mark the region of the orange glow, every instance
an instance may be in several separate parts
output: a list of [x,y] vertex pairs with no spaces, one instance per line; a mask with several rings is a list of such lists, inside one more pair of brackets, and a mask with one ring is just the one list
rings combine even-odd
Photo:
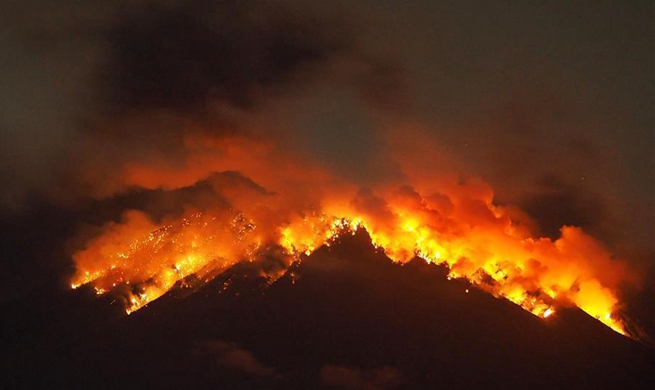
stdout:
[[[200,282],[209,280],[236,263],[253,260],[273,247],[282,249],[282,260],[287,266],[302,255],[307,255],[324,245],[331,245],[339,235],[365,228],[373,243],[395,262],[404,263],[415,257],[450,268],[448,278],[464,278],[480,289],[513,302],[536,316],[547,318],[555,314],[557,305],[573,304],[621,334],[627,334],[617,312],[620,306],[619,287],[629,279],[624,264],[615,260],[602,244],[577,227],[564,226],[558,239],[539,237],[533,220],[515,207],[493,205],[493,189],[481,180],[471,178],[463,183],[457,175],[433,169],[435,164],[446,164],[451,160],[422,134],[398,137],[416,132],[409,129],[392,133],[390,157],[399,164],[403,176],[362,188],[358,184],[346,181],[306,156],[286,149],[289,139],[277,133],[268,137],[256,129],[246,134],[227,131],[222,136],[212,136],[212,129],[191,129],[183,138],[183,150],[177,158],[145,156],[117,165],[119,179],[99,191],[99,196],[115,193],[121,187],[171,190],[191,186],[203,178],[203,194],[198,202],[184,200],[185,212],[154,219],[142,211],[127,211],[119,223],[110,223],[73,256],[77,271],[70,282],[73,289],[89,283],[98,294],[112,293],[124,298],[127,313],[138,310],[177,286],[184,287],[190,279]],[[264,275],[272,282],[284,274],[278,269]]]
[[[464,186],[453,193],[424,196],[408,186],[377,193],[365,189],[352,194],[347,202],[343,196],[327,197],[311,210],[289,211],[284,202],[275,202],[276,196],[259,198],[244,194],[240,208],[216,209],[200,212],[189,210],[184,217],[156,223],[139,211],[128,212],[121,223],[108,225],[102,234],[87,243],[87,247],[74,255],[78,270],[71,281],[72,289],[90,283],[100,295],[114,290],[124,295],[128,314],[142,308],[191,276],[207,280],[240,261],[251,261],[268,246],[277,245],[285,250],[287,265],[301,254],[308,255],[323,245],[329,245],[341,234],[366,229],[376,247],[382,248],[393,261],[404,263],[417,256],[429,262],[448,265],[450,272],[449,278],[463,278],[495,296],[505,298],[537,316],[547,318],[553,315],[559,302],[573,303],[615,331],[627,334],[616,313],[619,304],[618,287],[625,274],[621,263],[615,262],[601,244],[576,227],[562,227],[560,239],[532,237],[527,229],[512,220],[503,209],[493,205],[489,194],[483,191],[471,196]],[[281,276],[280,272],[266,276],[272,281]]]

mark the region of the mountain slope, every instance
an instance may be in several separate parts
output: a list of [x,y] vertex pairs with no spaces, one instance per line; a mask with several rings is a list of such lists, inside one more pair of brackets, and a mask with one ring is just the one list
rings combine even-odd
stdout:
[[77,291],[41,299],[30,311],[7,306],[20,316],[3,321],[3,347],[9,383],[19,385],[112,388],[117,386],[174,388],[183,387],[231,389],[256,388],[433,388],[466,389],[490,388],[647,388],[654,369],[653,350],[615,333],[578,309],[560,309],[555,316],[542,320],[507,301],[495,298],[459,280],[448,280],[444,269],[417,259],[405,265],[394,264],[381,252],[375,250],[364,233],[343,237],[335,246],[322,248],[289,269],[284,276],[270,286],[258,273],[260,264],[240,264],[195,291],[179,288],[128,317],[110,297],[95,298],[90,291]]

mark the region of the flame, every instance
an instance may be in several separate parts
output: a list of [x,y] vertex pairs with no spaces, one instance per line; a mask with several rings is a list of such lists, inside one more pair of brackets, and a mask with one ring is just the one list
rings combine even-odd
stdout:
[[[569,301],[620,334],[628,335],[617,313],[619,307],[618,288],[625,272],[621,263],[615,261],[603,245],[576,227],[564,226],[557,240],[533,236],[523,222],[510,217],[511,210],[493,205],[492,194],[485,191],[471,191],[471,186],[463,185],[447,194],[435,193],[424,195],[408,186],[375,192],[369,189],[356,191],[346,196],[326,196],[320,202],[300,211],[290,209],[287,203],[274,201],[278,195],[268,195],[264,198],[248,197],[237,207],[217,208],[200,211],[189,210],[182,217],[160,222],[153,221],[144,213],[135,210],[126,213],[122,222],[107,225],[102,234],[87,243],[87,247],[74,255],[77,270],[71,281],[71,288],[91,284],[99,295],[114,291],[125,296],[127,314],[142,308],[176,286],[183,287],[190,277],[205,282],[238,262],[252,260],[272,246],[282,247],[286,266],[301,255],[308,255],[324,245],[331,245],[339,236],[365,229],[376,247],[381,249],[393,260],[402,264],[418,256],[429,263],[444,264],[449,268],[449,278],[463,278],[484,291],[513,302],[536,316],[546,319],[556,315],[557,306]],[[272,282],[283,274],[272,272],[266,275]]]

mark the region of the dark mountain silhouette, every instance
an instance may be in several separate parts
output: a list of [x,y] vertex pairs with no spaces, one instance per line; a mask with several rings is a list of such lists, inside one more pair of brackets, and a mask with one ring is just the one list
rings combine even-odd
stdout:
[[615,333],[579,309],[560,309],[555,316],[543,321],[508,301],[495,298],[460,280],[447,280],[445,269],[416,259],[405,265],[394,264],[380,251],[374,248],[365,232],[342,237],[334,246],[322,248],[289,269],[284,276],[271,285],[259,273],[261,267],[277,261],[273,255],[259,263],[239,264],[201,287],[177,289],[130,316],[125,315],[121,305],[108,296],[97,298],[90,288],[37,297],[3,306],[2,345],[3,388],[116,388],[309,389],[323,388],[410,389],[467,389],[500,388],[550,389],[563,388],[594,389],[628,389],[651,388],[655,368],[654,349]]

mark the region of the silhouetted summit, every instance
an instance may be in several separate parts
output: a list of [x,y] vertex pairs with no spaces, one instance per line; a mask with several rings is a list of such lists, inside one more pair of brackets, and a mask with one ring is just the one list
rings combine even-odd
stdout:
[[[263,264],[241,263],[191,293],[175,290],[132,315],[122,315],[109,298],[96,299],[77,291],[46,299],[29,313],[4,322],[6,332],[20,332],[21,320],[41,325],[29,328],[30,336],[5,343],[4,353],[15,354],[5,360],[11,385],[61,386],[78,388],[153,387],[163,388],[290,389],[335,388],[423,389],[434,388],[463,389],[498,388],[552,389],[557,388],[629,389],[648,388],[653,372],[653,350],[618,334],[578,309],[561,309],[545,321],[502,299],[497,299],[461,280],[448,280],[446,269],[415,259],[404,265],[392,263],[381,250],[374,248],[365,232],[343,236],[330,247],[323,247],[289,268],[272,286],[257,271]],[[264,266],[275,266],[275,255],[263,260]]]

